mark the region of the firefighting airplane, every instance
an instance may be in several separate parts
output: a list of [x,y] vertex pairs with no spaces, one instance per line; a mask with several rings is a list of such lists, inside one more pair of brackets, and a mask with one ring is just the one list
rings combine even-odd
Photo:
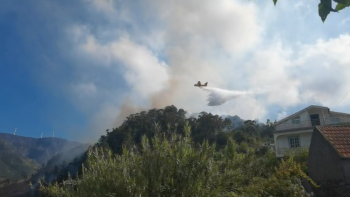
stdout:
[[203,86],[199,80],[197,84],[194,84],[194,86],[201,87],[206,87],[208,83],[207,81]]

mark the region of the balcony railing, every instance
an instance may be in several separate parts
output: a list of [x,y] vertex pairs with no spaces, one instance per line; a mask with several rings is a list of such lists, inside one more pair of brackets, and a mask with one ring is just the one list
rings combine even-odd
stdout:
[[341,125],[345,123],[349,123],[350,126],[350,119],[344,118],[324,118],[326,119],[321,118],[318,120],[312,120],[298,121],[294,123],[288,122],[282,123],[278,125],[275,126],[276,131],[281,130],[294,129],[299,128],[310,127],[320,125]]

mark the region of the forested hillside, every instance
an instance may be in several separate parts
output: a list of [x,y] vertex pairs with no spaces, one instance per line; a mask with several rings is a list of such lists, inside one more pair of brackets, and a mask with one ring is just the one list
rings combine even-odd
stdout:
[[[39,175],[43,174],[47,171],[50,172],[56,165],[67,163],[74,159],[77,154],[81,154],[87,149],[87,145],[83,145],[80,143],[58,138],[36,138],[26,137],[4,133],[0,133],[0,196],[2,197],[5,192],[7,196],[17,193],[20,194],[25,192],[30,189],[28,181],[36,181],[39,177]],[[62,152],[66,152],[66,154],[59,154]],[[46,165],[49,160],[50,162]]]
[[81,143],[54,137],[34,138],[15,135],[4,133],[0,133],[0,139],[1,139],[12,146],[14,151],[23,156],[33,160],[40,164],[44,164],[56,154],[73,148],[81,145]]
[[98,144],[104,146],[108,146],[116,153],[121,153],[123,144],[127,145],[140,144],[142,135],[145,135],[150,138],[154,135],[155,126],[159,127],[162,132],[184,134],[184,127],[186,120],[192,128],[191,136],[193,139],[194,143],[202,143],[204,140],[208,140],[210,144],[216,143],[218,147],[226,145],[228,138],[233,137],[238,143],[245,142],[249,143],[253,146],[259,146],[264,141],[272,141],[272,134],[273,128],[271,123],[267,121],[267,124],[260,124],[255,120],[247,120],[236,126],[231,120],[234,119],[242,120],[238,117],[226,116],[223,119],[220,115],[215,115],[205,112],[198,113],[198,117],[192,117],[186,118],[186,112],[182,109],[178,109],[174,106],[169,106],[162,109],[152,109],[147,112],[143,111],[139,113],[130,115],[119,128],[112,128],[112,131],[108,130],[106,135],[101,137]]
[[[0,180],[1,181],[8,179],[10,181],[16,180],[25,179],[31,176],[31,174],[35,173],[35,171],[39,169],[40,165],[36,162],[26,157],[19,154],[15,151],[15,147],[5,141],[0,139]],[[1,188],[2,183],[0,182],[0,188]]]
[[[9,146],[9,148],[4,149],[0,140],[0,174],[2,177],[6,177],[6,179],[0,182],[0,197],[20,197],[39,196],[39,193],[32,191],[30,185],[34,187],[38,186],[38,181],[43,178],[45,178],[45,181],[49,182],[54,179],[67,177],[67,173],[69,172],[72,174],[77,173],[78,169],[77,165],[69,165],[78,162],[82,163],[79,159],[86,151],[90,145],[88,144],[84,144],[63,152],[57,154],[49,160],[46,164],[42,164],[41,166],[36,162],[27,158],[22,156],[14,151],[13,147]],[[60,170],[64,170],[66,169],[70,171],[61,172],[62,177],[58,177]],[[2,150],[6,150],[9,152],[2,152]]]
[[306,174],[304,162],[308,154],[301,150],[298,154],[293,153],[286,156],[285,160],[277,160],[273,151],[268,147],[262,146],[263,142],[271,141],[273,127],[269,120],[264,124],[259,123],[255,120],[246,120],[242,126],[235,128],[230,119],[204,112],[200,113],[198,117],[186,118],[186,112],[173,106],[169,106],[163,109],[154,109],[130,115],[120,127],[107,130],[105,135],[101,136],[97,144],[87,152],[78,165],[82,164],[80,170],[79,176],[67,176],[53,185],[42,182],[40,188],[47,196],[299,196],[311,196],[303,187],[302,182],[314,183]]

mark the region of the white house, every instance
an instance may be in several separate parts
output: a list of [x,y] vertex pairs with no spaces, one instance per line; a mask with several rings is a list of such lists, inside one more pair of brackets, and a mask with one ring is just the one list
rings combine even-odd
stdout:
[[309,147],[314,126],[319,125],[329,125],[350,122],[350,114],[343,113],[331,111],[328,107],[318,106],[312,105],[279,121],[274,124],[275,129],[274,134],[274,141],[276,153],[276,157],[282,157],[287,150],[295,148],[300,147],[308,148]]

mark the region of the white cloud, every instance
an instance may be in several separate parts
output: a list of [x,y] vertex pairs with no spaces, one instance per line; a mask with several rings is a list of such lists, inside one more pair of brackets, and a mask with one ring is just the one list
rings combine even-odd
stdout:
[[[232,58],[238,59],[243,52],[248,50],[259,41],[262,30],[256,20],[256,9],[253,3],[239,3],[226,0],[217,3],[207,1],[199,4],[194,1],[187,2],[171,1],[148,1],[147,8],[151,8],[145,17],[158,21],[157,24],[164,24],[160,29],[158,25],[148,34],[141,36],[144,45],[133,42],[140,39],[131,36],[136,33],[134,32],[105,44],[101,43],[83,27],[74,27],[78,33],[75,40],[84,40],[79,44],[89,55],[99,58],[104,65],[115,65],[114,58],[125,66],[115,68],[123,71],[125,80],[132,86],[131,92],[136,92],[144,99],[151,95],[156,94],[151,100],[153,106],[160,107],[172,104],[191,110],[202,110],[205,103],[206,96],[199,96],[192,84],[198,80],[208,80],[210,85],[217,86],[228,86],[226,77],[230,68],[241,66],[233,64]],[[168,60],[168,66],[145,46],[164,50],[159,52],[166,56]],[[221,52],[223,64],[218,64],[217,57]],[[229,77],[234,77],[236,73],[232,73]],[[142,35],[142,30],[136,35]],[[170,6],[173,9],[164,9]],[[154,39],[155,44],[150,44]],[[231,57],[224,55],[229,53]]]
[[[328,106],[333,107],[350,88],[350,71],[347,66],[350,64],[350,58],[347,53],[350,51],[350,35],[341,35],[337,38],[330,39],[327,41],[320,40],[313,46],[302,46],[303,55],[296,61],[304,63],[303,65],[298,67],[300,74],[302,74],[303,87],[301,87],[302,95],[301,93],[301,98],[307,100],[314,100]],[[343,100],[344,104],[350,104],[349,100]]]
[[308,15],[313,14],[314,7],[313,6],[315,5],[310,5],[310,2],[300,1],[294,4],[295,9],[299,12],[297,13],[299,13],[303,16],[304,16]]
[[[251,86],[266,86],[271,88],[266,97],[266,104],[277,104],[284,108],[300,104],[311,103],[318,103],[332,108],[350,88],[350,70],[346,68],[350,62],[350,58],[347,54],[350,49],[350,35],[342,35],[337,38],[326,40],[318,40],[315,44],[309,45],[303,45],[293,48],[294,53],[290,53],[290,49],[285,49],[278,45],[273,45],[263,51],[257,51],[251,63],[248,64],[251,72],[249,77]],[[342,104],[350,104],[349,99]]]
[[145,97],[150,95],[161,90],[167,86],[167,80],[169,79],[169,75],[167,70],[167,66],[164,62],[160,60],[150,51],[146,47],[134,44],[130,40],[122,38],[120,41],[116,42],[111,45],[111,52],[115,58],[122,62],[126,67],[126,71],[125,76],[126,80],[133,88],[136,92]]
[[[216,1],[203,1],[200,3],[194,0],[186,1],[161,1],[148,1],[153,7],[155,12],[161,19],[166,29],[166,36],[169,41],[173,40],[175,45],[188,45],[188,42],[198,41],[198,46],[209,46],[213,47],[218,46],[223,48],[224,50],[232,55],[237,55],[237,53],[241,53],[255,45],[259,41],[262,28],[257,22],[257,9],[254,3],[248,2],[241,2],[228,0]],[[203,48],[203,50],[209,50],[204,48]]]
[[277,120],[280,120],[286,117],[287,117],[287,115],[286,111],[283,111],[277,114]]
[[[121,70],[124,74],[125,81],[131,86],[131,93],[138,97],[145,99],[152,94],[161,90],[167,86],[167,81],[169,78],[168,67],[164,61],[159,60],[154,53],[144,46],[133,43],[129,38],[123,37],[104,45],[98,42],[95,37],[87,32],[79,35],[85,37],[85,38],[81,45],[81,48],[92,57],[98,58],[102,64],[99,65],[110,67],[111,70]],[[77,31],[82,33],[82,30]]]
[[350,20],[350,17],[349,17],[347,18],[346,18],[341,21],[341,25],[346,25],[346,22],[347,24]]
[[[347,54],[350,48],[350,36],[346,34],[329,39],[317,40],[310,37],[307,44],[298,44],[298,35],[292,40],[294,33],[304,32],[297,29],[286,36],[280,27],[272,28],[273,23],[263,22],[271,20],[275,21],[283,17],[283,10],[292,7],[286,2],[275,8],[276,14],[267,14],[265,7],[258,7],[255,2],[223,0],[219,1],[167,1],[149,0],[136,3],[131,3],[116,1],[111,3],[94,0],[96,10],[107,10],[108,19],[116,26],[99,29],[99,33],[107,31],[111,34],[116,31],[115,37],[108,41],[104,40],[84,26],[72,26],[73,38],[82,53],[86,53],[82,57],[98,61],[96,72],[101,67],[110,71],[110,77],[120,72],[131,89],[119,94],[123,96],[129,95],[127,102],[110,103],[110,97],[102,102],[108,103],[98,113],[95,118],[98,123],[98,117],[106,119],[103,115],[104,111],[114,118],[117,112],[121,114],[116,122],[138,109],[150,107],[162,107],[173,104],[191,112],[205,111],[222,114],[238,115],[245,119],[268,118],[271,105],[284,109],[278,116],[280,118],[286,115],[288,108],[303,104],[320,103],[330,107],[346,93],[350,83],[350,70],[346,68],[350,62],[350,58]],[[209,82],[209,86],[235,90],[268,89],[265,95],[234,100],[217,107],[206,106],[207,93],[192,87],[196,81]],[[311,4],[295,5],[293,12],[300,12],[304,9],[309,10]],[[111,95],[118,96],[119,90],[110,88]],[[123,10],[121,18],[116,17],[122,6]],[[342,105],[348,105],[350,100],[343,99]],[[296,22],[285,16],[286,23]],[[303,22],[303,27],[315,22]],[[301,22],[303,17],[298,17],[296,21]],[[311,16],[306,20],[315,20]],[[125,27],[119,25],[125,22]]]
[[269,104],[278,104],[282,106],[291,106],[295,105],[299,102],[298,93],[298,88],[300,84],[297,78],[290,77],[290,72],[289,70],[292,65],[290,58],[292,53],[290,50],[282,48],[281,44],[278,42],[273,42],[277,44],[273,44],[267,48],[255,52],[255,55],[252,59],[247,65],[248,71],[250,75],[248,76],[250,87],[260,87],[268,89],[266,93],[266,102]]
[[[244,77],[240,72],[234,72],[241,70],[241,64],[236,62],[241,58],[243,53],[251,50],[253,46],[259,43],[263,29],[258,23],[254,4],[248,2],[242,3],[224,0],[219,2],[205,1],[199,4],[194,1],[188,1],[184,2],[176,1],[148,1],[152,8],[150,12],[157,14],[157,18],[164,27],[161,31],[164,32],[165,53],[168,60],[171,80],[170,87],[152,97],[152,105],[158,107],[163,107],[167,105],[172,104],[193,112],[208,110],[207,111],[224,113],[229,111],[238,114],[243,113],[243,108],[237,107],[238,103],[233,102],[227,104],[219,111],[218,108],[206,107],[206,94],[194,88],[193,84],[199,80],[203,82],[209,82],[209,86],[225,88],[225,87],[238,88],[242,88],[241,83],[237,83]],[[245,100],[247,105],[259,108],[260,106],[256,106],[257,102],[250,100]],[[258,110],[248,116],[262,115],[264,110]]]

